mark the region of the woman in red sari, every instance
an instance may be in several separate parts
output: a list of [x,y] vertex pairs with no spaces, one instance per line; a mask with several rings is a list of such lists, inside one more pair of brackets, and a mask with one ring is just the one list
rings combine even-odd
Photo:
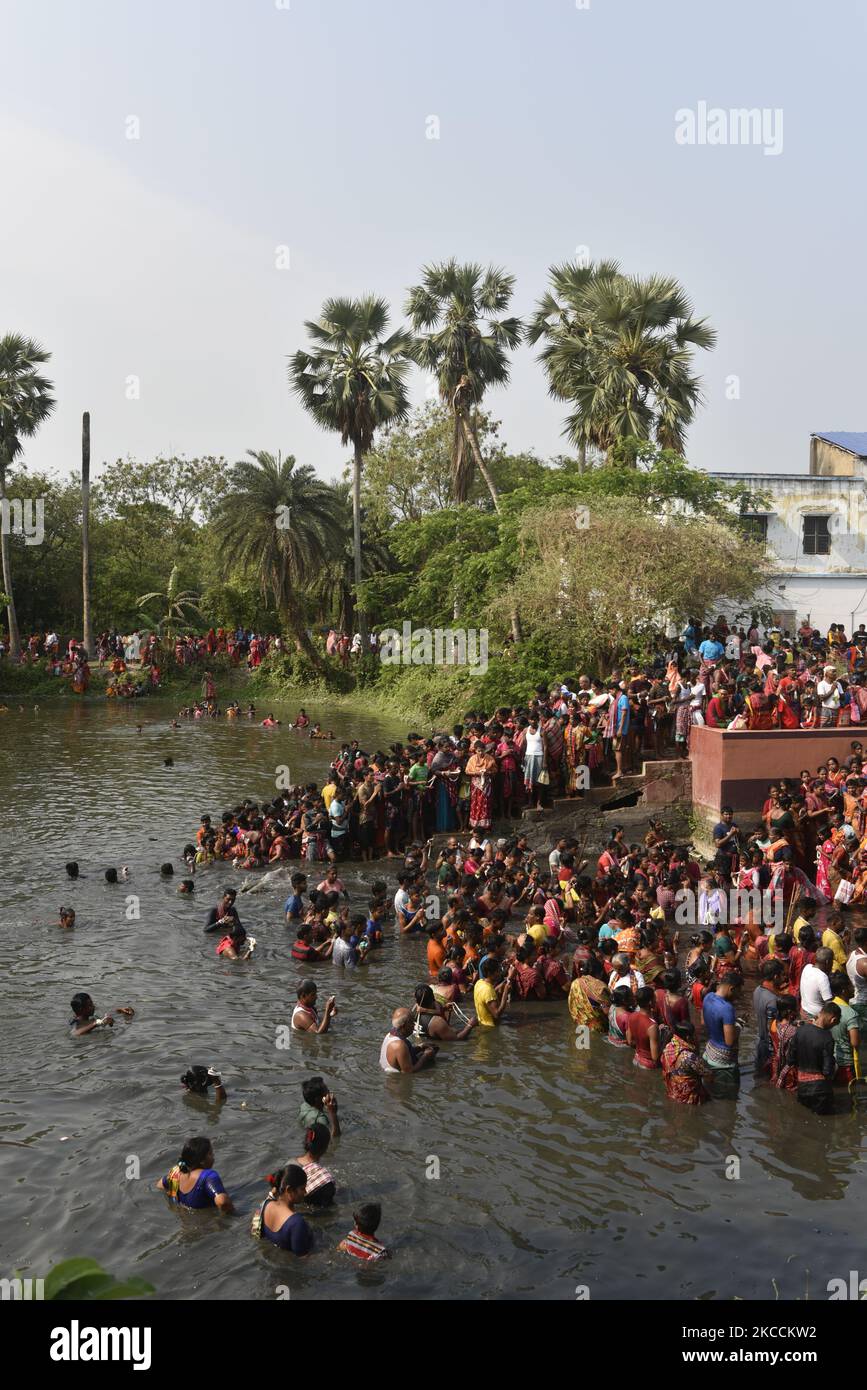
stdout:
[[776,698],[760,692],[757,682],[754,682],[751,692],[746,696],[746,708],[747,726],[749,730],[769,731],[778,727],[778,715]]
[[556,714],[552,714],[540,723],[547,749],[547,767],[549,774],[550,795],[554,797],[562,795],[563,789],[564,741],[563,722]]
[[700,1105],[711,1099],[702,1079],[710,1070],[699,1056],[695,1039],[695,1029],[691,1023],[681,1023],[676,1026],[671,1038],[663,1050],[661,1056],[661,1065],[668,1098],[679,1103],[689,1105]]
[[473,752],[466,762],[464,773],[470,780],[471,791],[470,798],[469,824],[472,829],[488,830],[492,823],[492,814],[494,779],[498,770],[497,761],[493,754],[485,750],[483,743],[479,739],[473,746]]
[[520,763],[510,732],[505,728],[496,747],[495,754],[500,777],[500,791],[503,817],[511,818],[514,806],[520,806],[522,793],[522,780],[519,769]]
[[798,1077],[794,1054],[794,1042],[800,1022],[798,1015],[798,1001],[792,996],[782,996],[777,999],[777,1016],[771,1021],[770,1034],[772,1051],[770,1062],[770,1079],[777,1088],[792,1092],[797,1091]]

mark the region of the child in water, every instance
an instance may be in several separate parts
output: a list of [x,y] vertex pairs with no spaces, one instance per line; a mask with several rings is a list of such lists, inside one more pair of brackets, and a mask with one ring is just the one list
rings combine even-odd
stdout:
[[348,1235],[337,1245],[339,1250],[359,1260],[374,1261],[389,1257],[389,1252],[384,1244],[376,1239],[376,1232],[381,1220],[381,1207],[379,1203],[370,1203],[362,1206],[354,1215],[355,1225]]

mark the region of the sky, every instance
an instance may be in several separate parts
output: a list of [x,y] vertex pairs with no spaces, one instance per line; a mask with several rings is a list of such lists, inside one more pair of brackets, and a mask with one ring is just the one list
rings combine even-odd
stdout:
[[[0,0],[0,331],[32,335],[50,351],[58,408],[26,450],[26,466],[63,475],[78,467],[82,410],[91,410],[94,467],[121,457],[218,454],[236,460],[248,449],[280,449],[333,478],[347,462],[339,440],[315,427],[287,388],[286,359],[305,342],[304,324],[330,295],[376,293],[388,299],[397,323],[422,265],[451,257],[504,267],[516,277],[514,312],[527,316],[547,286],[548,267],[574,257],[616,258],[629,273],[672,273],[719,334],[718,346],[698,357],[705,402],[689,434],[687,454],[694,466],[712,470],[805,472],[811,431],[867,429],[863,342],[867,303],[863,256],[867,188],[862,157],[867,129],[862,73],[867,20],[864,0],[408,0]],[[511,383],[486,400],[510,448],[546,457],[569,450],[562,434],[564,405],[549,398],[535,348],[516,352]],[[743,107],[765,111],[765,135],[743,144],[725,113]],[[424,403],[427,382],[418,375],[413,400]]]

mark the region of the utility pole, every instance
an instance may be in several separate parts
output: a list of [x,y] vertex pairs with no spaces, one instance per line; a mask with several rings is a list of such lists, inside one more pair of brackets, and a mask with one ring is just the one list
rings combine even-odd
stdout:
[[90,511],[90,413],[85,411],[82,418],[82,456],[81,479],[82,509],[82,584],[83,606],[83,644],[89,658],[93,659],[94,647],[91,613],[89,533]]

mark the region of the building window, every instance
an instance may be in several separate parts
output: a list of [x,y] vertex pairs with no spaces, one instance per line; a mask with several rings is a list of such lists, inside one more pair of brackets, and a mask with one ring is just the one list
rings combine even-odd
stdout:
[[830,553],[831,538],[828,527],[829,517],[825,515],[806,515],[804,519],[803,552],[808,555],[826,555]]
[[767,544],[768,526],[768,515],[742,514],[741,522],[745,536],[750,540],[763,544]]

